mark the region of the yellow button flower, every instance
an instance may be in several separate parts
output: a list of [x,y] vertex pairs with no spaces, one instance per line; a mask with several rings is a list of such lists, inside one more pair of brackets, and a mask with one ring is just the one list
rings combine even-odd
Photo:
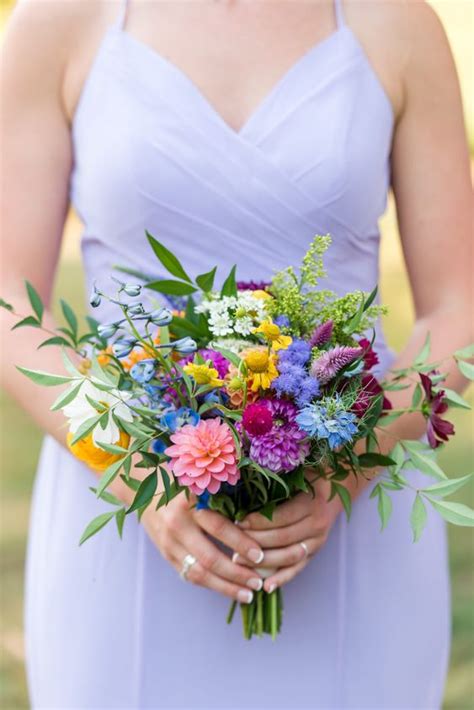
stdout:
[[217,370],[205,364],[201,364],[188,363],[183,368],[184,372],[192,377],[198,385],[211,385],[215,387],[219,387],[223,384],[223,380],[219,379]]

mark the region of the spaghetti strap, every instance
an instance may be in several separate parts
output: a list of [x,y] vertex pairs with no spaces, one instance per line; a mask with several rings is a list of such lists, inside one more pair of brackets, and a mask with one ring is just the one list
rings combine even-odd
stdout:
[[334,0],[334,6],[336,18],[337,26],[338,29],[343,26],[345,25],[344,14],[342,6],[342,0]]
[[119,30],[123,30],[126,20],[127,11],[129,3],[129,0],[121,0],[121,7],[120,12],[116,21],[114,24]]

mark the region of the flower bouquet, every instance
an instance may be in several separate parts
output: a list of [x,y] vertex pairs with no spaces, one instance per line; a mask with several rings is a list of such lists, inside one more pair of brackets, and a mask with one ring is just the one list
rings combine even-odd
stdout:
[[[438,448],[455,432],[443,415],[449,406],[470,408],[459,394],[442,386],[444,376],[429,359],[430,336],[411,367],[390,372],[390,378],[379,381],[372,372],[379,359],[373,347],[376,321],[386,310],[376,302],[376,293],[351,292],[341,296],[318,286],[324,272],[323,257],[331,242],[329,235],[315,237],[297,272],[292,266],[275,274],[269,283],[236,282],[235,266],[217,291],[214,287],[216,268],[192,279],[175,256],[147,232],[151,249],[172,278],[136,283],[114,278],[118,288],[112,297],[96,285],[89,301],[95,309],[106,299],[118,315],[108,324],[88,318],[88,331],[80,335],[76,314],[62,301],[66,325],[49,334],[42,346],[61,346],[67,374],[53,374],[18,368],[36,383],[48,386],[67,385],[51,408],[63,411],[69,425],[68,443],[72,454],[103,473],[93,493],[112,506],[88,524],[79,543],[83,543],[114,519],[121,536],[125,517],[136,511],[139,517],[150,504],[158,509],[178,495],[186,495],[193,506],[210,508],[237,522],[256,510],[271,520],[277,505],[301,492],[314,496],[314,483],[323,477],[330,485],[330,497],[338,496],[349,518],[352,500],[343,482],[350,475],[367,478],[367,469],[383,467],[370,496],[377,499],[382,528],[389,522],[392,494],[405,488],[413,489],[413,506],[410,520],[415,541],[419,538],[426,520],[426,503],[432,506],[447,520],[458,525],[474,525],[474,513],[465,505],[443,500],[469,480],[469,475],[449,480],[435,459]],[[258,591],[250,604],[240,604],[245,638],[269,633],[274,639],[281,627],[283,602],[281,589],[272,592]],[[420,412],[427,420],[427,441],[398,440],[388,456],[379,452],[378,431],[405,412]],[[43,305],[32,284],[26,283],[33,314],[21,318],[14,327],[42,327]],[[127,508],[106,489],[118,475],[134,492],[134,502]],[[394,410],[389,402],[390,391],[414,386],[411,406]],[[473,345],[453,354],[462,374],[473,379]],[[433,483],[421,490],[412,487],[404,471],[415,467],[433,477]],[[148,472],[143,480],[134,479],[131,462]],[[356,453],[359,440],[364,440],[364,453]],[[227,620],[231,621],[237,602],[233,602]],[[162,294],[160,304],[152,294]],[[12,305],[1,303],[14,313]]]

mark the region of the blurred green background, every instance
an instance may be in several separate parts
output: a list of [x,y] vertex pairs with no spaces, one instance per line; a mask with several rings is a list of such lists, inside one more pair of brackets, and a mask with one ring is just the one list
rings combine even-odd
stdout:
[[[0,638],[0,706],[8,710],[28,707],[24,671],[24,649],[22,629],[23,573],[30,498],[41,435],[25,414],[5,395],[0,396],[0,437],[1,485],[0,532],[1,615]],[[450,550],[453,603],[453,641],[450,668],[444,707],[448,710],[474,709],[474,533],[467,529],[450,529]],[[392,198],[381,224],[382,233],[381,278],[382,297],[391,310],[385,325],[388,340],[393,347],[400,349],[408,337],[413,317],[412,303],[398,238],[394,206]],[[474,3],[470,0],[434,0],[430,2],[444,23],[454,53],[463,92],[467,131],[472,153],[474,148],[473,59],[472,47]],[[74,304],[79,312],[85,308],[78,248],[81,225],[72,211],[66,224],[62,256],[56,282],[56,292]],[[443,461],[447,473],[454,476],[473,471],[473,416],[459,417],[457,410],[454,417],[458,434]],[[0,33],[13,4],[4,0],[0,5]],[[474,507],[474,485],[462,492],[463,501]],[[466,395],[472,404],[474,400],[472,388]]]

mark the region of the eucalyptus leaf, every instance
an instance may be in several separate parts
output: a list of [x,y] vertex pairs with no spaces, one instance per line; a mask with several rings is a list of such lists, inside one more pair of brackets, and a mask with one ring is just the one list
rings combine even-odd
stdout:
[[447,401],[451,407],[461,408],[469,410],[471,409],[471,405],[459,394],[455,391],[449,388],[443,387],[445,393],[445,397]]
[[118,474],[124,463],[124,458],[117,460],[109,466],[100,478],[96,494],[99,498],[101,494],[116,477]]
[[126,512],[124,508],[120,508],[115,514],[116,523],[119,536],[122,538],[123,532],[123,528],[126,515]]
[[384,490],[379,486],[378,495],[378,510],[381,523],[382,530],[385,528],[391,515],[392,509],[392,502],[390,498]]
[[73,336],[74,342],[77,338],[78,326],[77,318],[73,310],[69,304],[62,299],[60,301],[61,307],[64,317],[70,328]]
[[33,316],[27,316],[18,322],[14,325],[13,325],[11,329],[12,331],[22,327],[40,327],[40,322]]
[[44,341],[38,346],[38,350],[44,347],[51,346],[56,346],[71,347],[72,345],[67,339],[61,336],[54,336]]
[[429,331],[426,336],[424,344],[421,350],[415,359],[414,364],[416,366],[424,365],[429,355],[431,347],[431,336]]
[[444,472],[432,457],[420,452],[415,449],[409,449],[407,446],[407,442],[404,442],[404,446],[408,449],[410,459],[413,465],[425,473],[439,479],[448,479]]

